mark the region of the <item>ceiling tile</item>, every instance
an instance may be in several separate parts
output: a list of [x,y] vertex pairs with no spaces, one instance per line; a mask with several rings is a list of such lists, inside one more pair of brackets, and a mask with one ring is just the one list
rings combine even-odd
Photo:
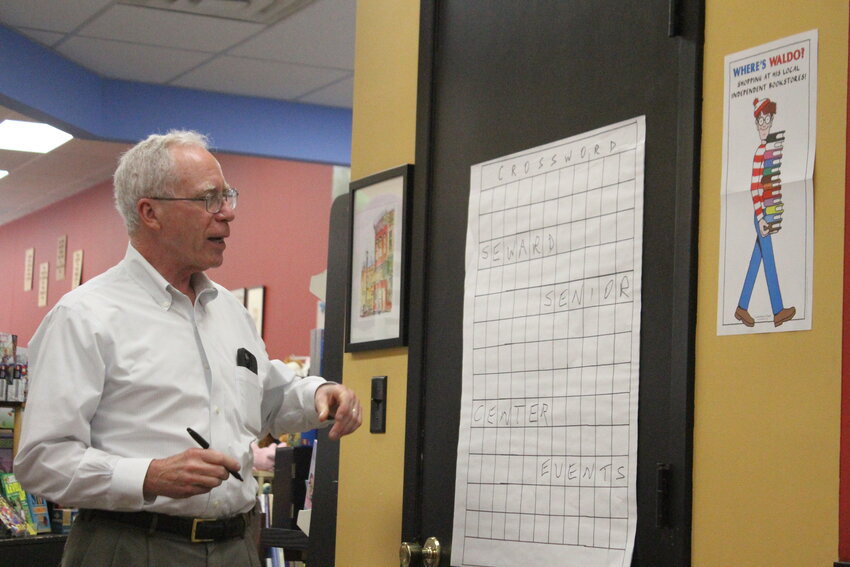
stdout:
[[70,32],[79,26],[114,0],[20,0],[16,1],[0,1],[0,21],[7,25],[33,28],[51,31]]
[[216,52],[226,49],[250,37],[263,30],[265,26],[260,24],[133,6],[115,5],[85,26],[76,33],[81,36],[91,37],[190,50]]
[[39,158],[42,155],[29,152],[25,152],[8,150],[0,150],[0,169],[12,172],[19,168],[24,166],[28,163]]
[[4,106],[0,106],[0,120],[11,119],[15,120],[28,121],[34,121],[34,120],[14,110]]
[[75,138],[74,140],[59,147],[50,154],[52,154],[69,158],[85,157],[111,160],[112,166],[117,166],[117,161],[120,154],[129,149],[132,145],[123,143]]
[[[116,0],[0,0],[0,23],[102,76],[146,83],[170,84],[219,92],[350,108],[352,103],[356,0],[316,0],[286,19],[267,28],[260,24],[131,6]],[[0,152],[0,169],[9,169],[10,176],[0,180],[0,197],[4,198],[0,213],[0,226],[110,178],[119,155],[128,145],[75,139],[46,156],[17,152]],[[0,106],[0,118],[29,119],[21,114]]]
[[3,200],[4,204],[10,199],[14,201],[18,206],[24,206],[22,199],[26,197],[31,200],[44,193],[49,192],[53,189],[54,184],[48,182],[43,178],[37,179],[30,176],[20,176],[16,181],[11,175],[0,181],[0,196]]
[[107,40],[75,37],[59,46],[58,50],[61,54],[106,77],[153,83],[163,83],[180,74],[200,64],[211,56],[207,53],[166,48]]
[[26,215],[28,210],[32,205],[37,210],[41,209],[58,202],[72,195],[73,194],[61,195],[52,195],[44,191],[40,191],[36,188],[33,188],[35,195],[30,204],[15,211],[15,218],[19,218]]
[[67,34],[59,32],[45,31],[27,28],[18,28],[17,31],[40,44],[50,47],[55,45],[67,36]]
[[339,80],[348,74],[343,71],[322,69],[272,61],[231,57],[221,57],[201,66],[173,82],[174,85],[205,90],[222,90],[222,85],[229,93],[250,96],[268,97],[291,100]]
[[319,0],[309,5],[265,32],[231,50],[229,54],[258,58],[273,59],[281,61],[342,69],[353,70],[354,58],[354,49],[356,0]]
[[350,77],[317,90],[299,98],[298,101],[306,103],[346,108],[351,108],[353,97],[353,77]]
[[[4,204],[0,213],[0,225],[110,179],[121,153],[129,148],[129,144],[80,139],[76,138],[47,154],[36,154],[25,152],[0,151],[0,168],[6,169],[5,165],[13,158],[18,161],[9,169],[10,175],[0,180],[0,196]],[[0,118],[13,117],[16,113],[0,106]]]
[[2,198],[4,203],[4,207],[0,208],[0,225],[7,223],[22,217],[33,211],[30,208],[30,204],[34,199],[33,195],[26,192],[13,193],[8,193],[4,190],[0,181],[0,198]]
[[18,209],[26,206],[27,202],[32,200],[33,196],[23,188],[5,184],[0,179],[0,197],[4,204],[1,212],[6,213],[10,210]]
[[45,199],[55,200],[64,196],[69,196],[92,185],[82,187],[76,184],[72,185],[68,184],[62,185],[56,182],[58,180],[51,178],[25,177],[21,180],[16,182],[10,186],[11,190],[2,190],[0,193],[5,199],[6,193],[13,194],[29,195],[30,199],[40,204]]
[[[24,175],[38,176],[59,179],[63,183],[70,179],[77,179],[83,176],[88,177],[88,172],[95,172],[94,178],[102,180],[104,175],[110,176],[117,164],[117,157],[126,145],[102,142],[74,140],[75,144],[70,148],[63,151],[57,150],[43,155],[35,162],[30,163],[15,171]],[[105,144],[104,148],[93,150],[95,144]]]

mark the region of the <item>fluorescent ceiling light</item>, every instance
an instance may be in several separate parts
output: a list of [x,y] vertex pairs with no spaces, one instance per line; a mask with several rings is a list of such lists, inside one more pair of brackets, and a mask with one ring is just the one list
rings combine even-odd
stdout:
[[0,169],[0,179],[8,175],[8,171]]
[[48,153],[74,137],[48,124],[41,123],[12,120],[5,120],[0,123],[0,149],[38,153]]

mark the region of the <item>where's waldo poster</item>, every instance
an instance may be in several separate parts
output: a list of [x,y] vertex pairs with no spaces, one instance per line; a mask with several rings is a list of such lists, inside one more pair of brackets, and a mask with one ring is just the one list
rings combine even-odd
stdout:
[[817,85],[817,29],[726,56],[725,61],[724,118],[719,280],[717,321],[718,335],[790,331],[811,329],[813,254],[813,172],[815,156]]

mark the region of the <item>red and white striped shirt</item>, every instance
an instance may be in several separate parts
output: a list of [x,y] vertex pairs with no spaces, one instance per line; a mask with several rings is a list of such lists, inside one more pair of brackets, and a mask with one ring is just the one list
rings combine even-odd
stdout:
[[750,188],[756,218],[760,220],[764,217],[763,200],[764,188],[762,180],[764,169],[764,155],[766,148],[766,143],[762,143],[756,151],[753,161],[752,171],[751,190]]

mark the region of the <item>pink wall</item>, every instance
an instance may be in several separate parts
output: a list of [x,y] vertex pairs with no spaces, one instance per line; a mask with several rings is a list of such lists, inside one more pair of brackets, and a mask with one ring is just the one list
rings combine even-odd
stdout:
[[[310,277],[327,268],[328,226],[331,201],[332,166],[231,155],[218,155],[227,181],[240,191],[240,199],[222,267],[209,271],[210,277],[227,288],[266,286],[265,299],[264,336],[270,356],[281,358],[291,355],[309,355],[309,331],[316,326],[316,299],[309,291]],[[123,224],[113,204],[111,182],[106,182],[28,216],[0,227],[0,331],[17,333],[21,347],[26,345],[43,317],[62,295],[71,289],[71,254],[78,249],[84,250],[83,281],[90,279],[120,261],[125,252],[128,240]],[[37,307],[38,265],[46,260],[50,265],[47,307]],[[55,275],[57,239],[67,234],[67,262],[65,279],[57,282]],[[25,249],[35,248],[33,291],[23,291]]]

